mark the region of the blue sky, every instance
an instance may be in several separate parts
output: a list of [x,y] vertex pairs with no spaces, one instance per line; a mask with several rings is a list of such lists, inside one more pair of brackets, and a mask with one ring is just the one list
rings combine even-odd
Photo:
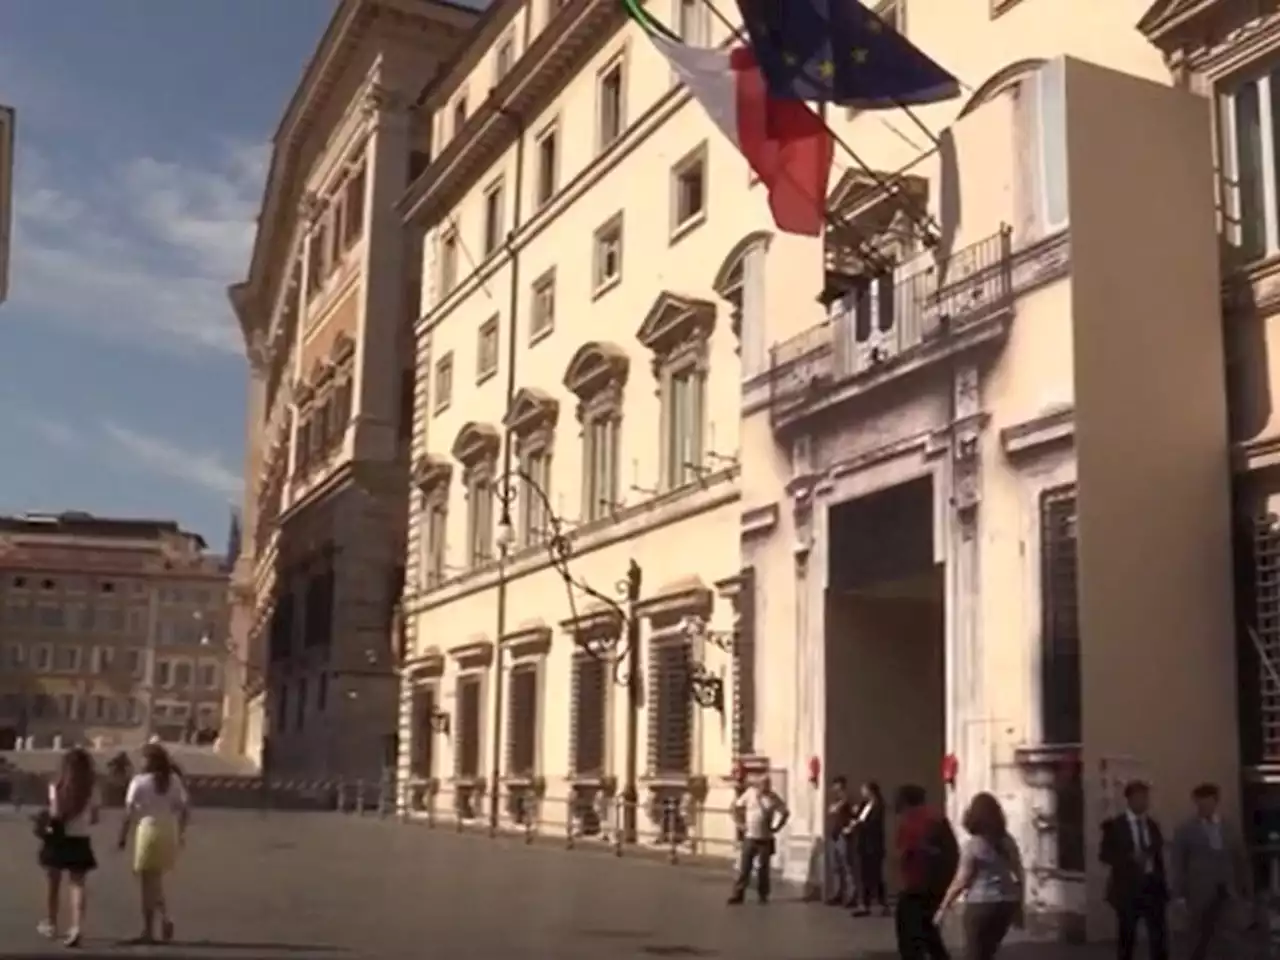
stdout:
[[18,109],[11,290],[0,316],[0,512],[77,509],[103,514],[173,518],[223,547],[230,505],[240,499],[245,409],[245,365],[239,331],[225,299],[225,286],[245,276],[271,135],[333,8],[334,0],[110,0],[5,0],[0,16],[0,101]]

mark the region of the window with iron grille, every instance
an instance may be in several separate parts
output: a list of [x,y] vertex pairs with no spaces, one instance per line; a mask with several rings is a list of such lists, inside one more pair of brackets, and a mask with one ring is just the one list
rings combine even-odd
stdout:
[[649,766],[651,774],[686,776],[691,772],[693,719],[693,704],[688,692],[691,675],[691,650],[688,641],[682,637],[659,640],[651,644],[649,688],[656,694],[650,702],[649,723]]
[[304,644],[307,648],[326,646],[331,642],[333,633],[333,599],[335,578],[331,558],[324,558],[313,570],[308,577],[305,592],[305,635]]
[[456,776],[460,778],[478,778],[481,774],[481,729],[481,678],[474,676],[459,678],[457,693],[457,733]]
[[292,591],[281,589],[277,594],[275,606],[271,615],[269,631],[269,649],[271,661],[287,660],[292,654],[292,644],[294,628],[294,607]]
[[508,700],[507,774],[514,777],[532,777],[536,772],[536,745],[538,710],[538,666],[532,662],[513,666],[509,679]]
[[412,729],[410,771],[412,776],[417,777],[428,778],[434,775],[434,735],[432,727],[432,717],[436,711],[436,693],[435,686],[416,686],[412,692]]
[[572,747],[571,768],[576,776],[601,776],[605,773],[607,685],[609,681],[609,668],[603,661],[584,653],[578,653],[574,656],[572,682],[573,686],[572,705]]
[[1081,678],[1081,657],[1078,600],[1077,500],[1074,485],[1044,491],[1040,500],[1041,543],[1041,712],[1042,740],[1048,745],[1071,746],[1075,761],[1065,766],[1054,787],[1055,792],[1057,865],[1061,870],[1080,871],[1085,870],[1085,837],[1083,784],[1079,769],[1078,746],[1082,739]]
[[1239,662],[1242,750],[1244,762],[1252,764],[1280,764],[1280,684],[1275,680],[1280,666],[1280,519],[1273,515],[1250,518],[1244,527],[1239,561],[1238,606],[1245,621],[1239,644]]

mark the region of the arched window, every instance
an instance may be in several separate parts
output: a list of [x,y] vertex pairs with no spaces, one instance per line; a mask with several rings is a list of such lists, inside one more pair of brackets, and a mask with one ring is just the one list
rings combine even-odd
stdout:
[[738,241],[726,256],[716,274],[712,286],[716,294],[729,303],[731,327],[738,339],[743,378],[748,379],[764,369],[766,350],[765,296],[765,257],[773,235],[766,231],[756,231]]

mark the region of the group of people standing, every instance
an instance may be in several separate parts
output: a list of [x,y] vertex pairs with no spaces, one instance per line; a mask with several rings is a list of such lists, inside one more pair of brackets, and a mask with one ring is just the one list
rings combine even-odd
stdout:
[[[38,859],[46,877],[46,912],[37,929],[49,939],[61,938],[64,945],[73,949],[81,945],[87,906],[87,877],[99,866],[92,841],[93,829],[101,820],[102,795],[92,756],[85,749],[73,748],[63,755],[58,776],[49,786],[46,808],[35,819],[35,833],[41,842]],[[139,882],[143,931],[131,943],[144,944],[173,939],[174,928],[164,891],[164,876],[173,868],[185,839],[190,807],[186,789],[167,751],[156,742],[142,749],[142,772],[131,779],[125,792],[124,808],[115,845],[122,852],[133,835],[133,868]],[[62,891],[65,885],[69,893],[70,923],[64,929],[60,923]]]

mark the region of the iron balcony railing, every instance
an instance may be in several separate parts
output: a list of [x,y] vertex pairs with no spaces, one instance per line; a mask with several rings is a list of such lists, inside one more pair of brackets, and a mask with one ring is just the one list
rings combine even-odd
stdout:
[[939,260],[932,251],[898,267],[892,275],[862,280],[830,308],[829,320],[770,348],[770,405],[775,417],[813,398],[817,387],[829,389],[881,370],[924,349],[945,335],[955,333],[1007,309],[1013,300],[1011,231],[1007,228]]

